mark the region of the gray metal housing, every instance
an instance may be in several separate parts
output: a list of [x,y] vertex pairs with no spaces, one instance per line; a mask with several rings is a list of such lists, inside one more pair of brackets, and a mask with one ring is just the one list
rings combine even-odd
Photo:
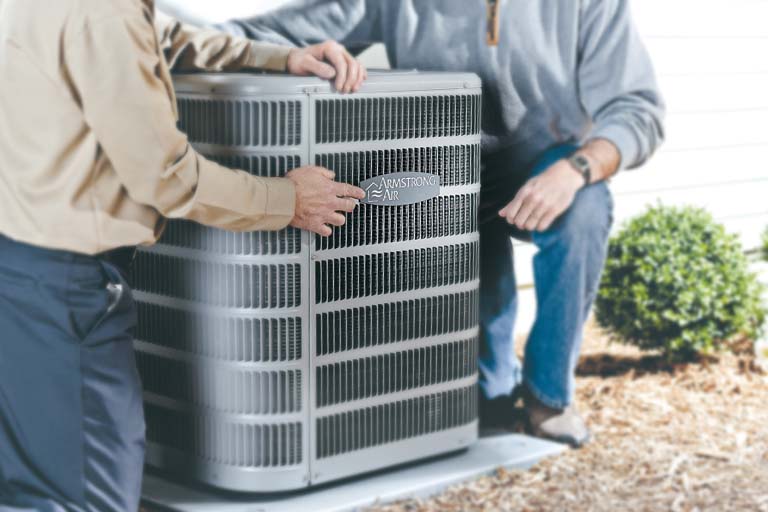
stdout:
[[481,84],[475,74],[390,72],[372,74],[359,94],[338,95],[327,82],[311,78],[245,74],[185,75],[175,78],[181,126],[196,149],[214,161],[262,176],[282,176],[292,168],[311,163],[334,169],[339,180],[356,185],[369,178],[395,172],[424,172],[441,175],[440,197],[405,206],[362,205],[327,240],[292,228],[271,233],[231,233],[182,221],[170,221],[159,244],[139,251],[132,276],[140,314],[135,345],[145,392],[149,464],[225,489],[252,492],[293,490],[464,448],[477,440],[478,260],[477,208],[479,189]]

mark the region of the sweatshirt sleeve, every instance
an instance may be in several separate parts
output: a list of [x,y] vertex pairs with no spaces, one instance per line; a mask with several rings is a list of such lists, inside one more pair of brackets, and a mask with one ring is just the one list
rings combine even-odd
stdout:
[[583,0],[580,24],[578,85],[583,106],[592,118],[593,126],[587,139],[600,138],[607,139],[616,145],[621,153],[621,169],[638,167],[648,159],[663,142],[665,106],[657,84],[653,67],[649,56],[632,21],[628,0]]
[[381,12],[387,0],[297,0],[278,10],[248,19],[237,19],[218,25],[217,28],[232,34],[249,38],[255,40],[301,47],[322,42],[330,39],[335,40],[344,45],[353,53],[359,53],[372,44],[382,41]]
[[129,195],[135,201],[152,207],[166,217],[188,219],[211,226],[238,231],[281,229],[289,223],[294,214],[295,192],[292,182],[284,178],[259,178],[242,171],[228,169],[205,159],[192,148],[185,135],[177,129],[169,82],[166,65],[159,47],[151,16],[118,15],[91,23],[66,45],[65,54],[68,73],[86,121]]
[[156,15],[155,26],[160,46],[171,68],[178,71],[236,71],[252,68],[274,71],[285,71],[290,47],[254,41],[228,34],[218,30],[193,27],[163,15]]

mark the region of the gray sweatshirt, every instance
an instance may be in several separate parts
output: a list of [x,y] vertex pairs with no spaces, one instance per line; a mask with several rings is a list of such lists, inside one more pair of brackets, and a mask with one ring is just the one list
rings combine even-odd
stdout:
[[564,143],[578,144],[590,138],[605,138],[616,144],[622,156],[622,168],[633,168],[644,162],[663,141],[664,106],[648,54],[632,22],[628,0],[501,0],[499,46],[493,47],[486,43],[486,2],[482,0],[298,0],[275,12],[247,20],[232,20],[218,28],[254,39],[301,46],[335,38],[355,52],[375,42],[384,42],[392,67],[475,72],[482,78],[484,90],[483,155],[508,171],[528,166],[547,148]]

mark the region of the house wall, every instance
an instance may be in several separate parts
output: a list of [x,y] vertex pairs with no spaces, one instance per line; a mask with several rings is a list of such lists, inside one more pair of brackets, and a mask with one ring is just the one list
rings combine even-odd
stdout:
[[[732,232],[738,233],[747,248],[757,247],[761,232],[768,223],[768,0],[633,0],[632,5],[636,21],[655,63],[660,84],[668,104],[667,141],[657,155],[644,168],[620,174],[611,182],[616,204],[616,226],[658,201],[668,204],[690,204],[705,207]],[[159,0],[158,6],[173,10],[183,5],[183,15],[198,20],[216,21],[265,11],[282,4],[285,0],[217,0]],[[536,249],[528,244],[516,243],[515,263],[522,294],[519,327],[520,332],[528,331],[535,310],[531,261]],[[362,57],[369,67],[386,67],[386,56],[381,48],[373,48]]]

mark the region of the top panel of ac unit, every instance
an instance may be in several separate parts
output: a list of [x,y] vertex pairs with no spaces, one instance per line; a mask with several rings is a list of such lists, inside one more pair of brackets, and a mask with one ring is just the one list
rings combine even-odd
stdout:
[[[206,74],[179,74],[175,76],[175,86],[178,93],[187,93],[200,94],[202,90],[215,94],[257,95],[278,94],[320,94],[336,92],[331,82],[312,77],[298,77],[279,74],[259,74],[259,80],[252,80],[253,73],[222,73],[214,75]],[[481,88],[481,81],[477,75],[469,73],[431,72],[371,70],[368,78],[361,88],[360,93],[389,93],[423,91],[455,90],[458,84],[462,84],[464,88],[471,89]]]

